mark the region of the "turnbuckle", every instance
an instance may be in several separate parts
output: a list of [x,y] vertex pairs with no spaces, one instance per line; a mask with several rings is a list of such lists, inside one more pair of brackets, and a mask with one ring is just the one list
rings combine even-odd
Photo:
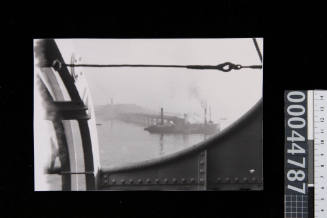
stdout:
[[230,62],[226,62],[221,64],[220,64],[216,66],[217,69],[224,72],[228,72],[232,70],[238,70],[244,67],[238,64],[234,64]]

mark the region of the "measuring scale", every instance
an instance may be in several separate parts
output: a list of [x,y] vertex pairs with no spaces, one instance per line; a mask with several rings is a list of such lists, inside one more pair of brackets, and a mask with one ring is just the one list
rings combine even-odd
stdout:
[[316,90],[314,91],[308,91],[310,97],[311,95],[313,99],[308,99],[313,105],[313,128],[309,128],[313,133],[313,139],[314,143],[313,156],[313,183],[312,185],[314,189],[314,217],[321,218],[327,218],[327,145],[327,91]]
[[285,94],[285,200],[285,218],[327,218],[327,90],[313,90],[305,91],[286,91]]

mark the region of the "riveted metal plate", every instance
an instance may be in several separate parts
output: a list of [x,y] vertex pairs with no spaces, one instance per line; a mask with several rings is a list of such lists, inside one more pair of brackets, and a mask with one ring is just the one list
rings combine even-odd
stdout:
[[216,142],[212,142],[215,144],[207,149],[207,188],[214,190],[229,190],[252,189],[259,190],[263,189],[262,170],[262,134],[257,134],[262,132],[262,102],[254,110],[243,122],[223,137],[222,138],[218,138]]
[[206,190],[207,176],[207,153],[205,149],[204,151],[200,152],[199,157],[199,163],[198,182],[201,186],[199,186],[199,190]]
[[262,131],[262,105],[260,104],[252,113],[235,128],[227,134],[217,139],[216,145],[211,146],[207,149],[167,161],[162,163],[158,163],[144,167],[134,168],[116,171],[113,170],[109,171],[102,170],[99,188],[105,190],[239,190],[243,189],[248,190],[260,190],[263,188],[262,169],[262,136],[256,133]]
[[105,190],[205,190],[206,180],[206,151],[202,151],[183,158],[160,164],[154,166],[137,169],[133,169],[125,171],[109,172],[104,171],[100,173],[100,181],[99,188]]

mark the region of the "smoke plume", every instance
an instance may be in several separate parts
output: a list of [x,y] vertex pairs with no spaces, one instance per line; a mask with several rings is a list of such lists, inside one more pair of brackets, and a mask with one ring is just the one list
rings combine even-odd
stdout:
[[207,107],[207,102],[206,100],[200,92],[198,87],[194,84],[192,84],[189,88],[189,96],[192,98],[196,99],[200,104],[202,109],[208,108]]

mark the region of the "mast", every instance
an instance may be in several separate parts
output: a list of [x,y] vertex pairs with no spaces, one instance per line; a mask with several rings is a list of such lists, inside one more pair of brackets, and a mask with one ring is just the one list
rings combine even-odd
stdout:
[[161,106],[161,124],[162,126],[164,122],[163,121],[163,108]]

